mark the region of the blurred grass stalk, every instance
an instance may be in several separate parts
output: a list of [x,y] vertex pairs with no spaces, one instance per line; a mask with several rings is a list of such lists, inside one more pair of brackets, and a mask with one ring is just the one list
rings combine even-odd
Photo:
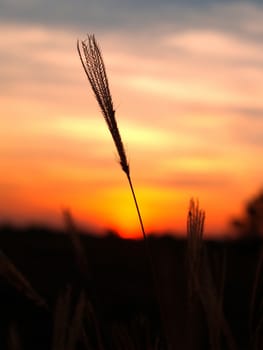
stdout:
[[[221,342],[223,337],[225,341],[225,346],[230,350],[236,350],[237,346],[228,323],[225,318],[223,311],[223,301],[226,261],[223,255],[221,276],[218,288],[216,286],[216,282],[213,276],[212,265],[208,255],[203,236],[204,232],[205,212],[199,208],[199,203],[191,198],[187,221],[187,238],[188,280],[188,285],[190,312],[190,318],[195,318],[196,302],[199,300],[202,306],[206,318],[210,341],[211,350],[222,350]],[[193,323],[192,327],[197,326]]]
[[37,305],[44,308],[48,309],[48,306],[46,302],[43,297],[41,297],[31,285],[31,284],[27,279],[16,267],[11,261],[4,253],[4,252],[0,250],[0,276],[2,277],[19,292],[24,295],[31,300]]
[[[74,301],[72,288],[68,285],[64,292],[59,295],[55,306],[53,324],[52,350],[73,350],[81,348],[90,350],[94,349],[99,350],[104,350],[102,335],[92,306],[88,299],[84,290],[81,290],[78,298]],[[87,333],[88,324],[92,326],[92,330],[91,334]],[[95,338],[95,344],[92,344],[94,340],[91,340],[91,335]]]

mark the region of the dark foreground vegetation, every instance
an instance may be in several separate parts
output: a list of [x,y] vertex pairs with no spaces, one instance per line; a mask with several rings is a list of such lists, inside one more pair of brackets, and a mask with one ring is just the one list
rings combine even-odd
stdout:
[[[0,228],[1,266],[0,293],[0,349],[7,349],[127,349],[150,349],[167,348],[178,349],[218,349],[213,341],[219,336],[220,349],[261,349],[262,343],[262,302],[263,280],[260,275],[261,250],[262,244],[260,239],[233,241],[205,241],[206,268],[203,264],[201,274],[202,294],[194,293],[195,289],[190,287],[188,254],[189,248],[187,241],[165,236],[159,238],[149,237],[149,244],[155,268],[155,287],[143,241],[123,240],[111,233],[100,239],[87,233],[82,235],[65,233],[41,227],[34,227],[23,229],[16,229],[10,225]],[[21,279],[6,262],[5,259],[16,267],[27,281]],[[214,333],[217,328],[219,334],[209,335],[212,329]]]

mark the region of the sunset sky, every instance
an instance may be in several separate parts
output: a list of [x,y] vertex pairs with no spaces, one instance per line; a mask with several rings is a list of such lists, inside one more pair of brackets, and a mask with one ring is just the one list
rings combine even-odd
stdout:
[[215,235],[227,231],[230,219],[241,214],[245,202],[262,188],[263,162],[263,1],[188,1],[186,5],[181,1],[95,0],[2,0],[0,6],[0,29],[1,33],[0,52],[0,221],[10,221],[22,225],[34,222],[63,225],[62,208],[70,208],[78,224],[100,230],[110,227],[126,237],[135,236],[139,231],[138,219],[125,176],[119,167],[117,153],[82,68],[76,50],[76,39],[85,39],[86,33],[94,33],[102,49],[119,126],[129,159],[133,179],[147,232],[168,230],[185,232],[187,211],[190,197],[199,198],[200,206],[206,210],[206,233]]

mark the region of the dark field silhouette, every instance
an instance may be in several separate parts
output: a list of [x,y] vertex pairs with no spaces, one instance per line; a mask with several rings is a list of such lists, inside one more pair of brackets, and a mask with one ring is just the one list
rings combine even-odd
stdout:
[[[187,250],[186,241],[167,236],[159,237],[149,237],[149,245],[152,253],[162,305],[162,317],[160,317],[158,303],[153,286],[150,269],[143,240],[123,240],[112,234],[100,238],[83,231],[79,238],[86,258],[85,272],[81,268],[81,262],[69,234],[43,227],[34,227],[22,229],[16,229],[10,226],[0,228],[0,245],[3,252],[31,284],[34,289],[45,301],[47,305],[37,305],[36,300],[22,290],[18,289],[11,280],[2,272],[0,281],[1,325],[1,348],[11,348],[11,343],[20,339],[22,349],[50,349],[54,330],[54,310],[58,297],[63,298],[68,287],[71,291],[72,311],[78,303],[81,291],[85,291],[85,298],[92,306],[92,310],[100,331],[100,340],[105,348],[117,348],[116,342],[128,342],[129,346],[119,348],[128,348],[133,340],[140,343],[141,348],[146,348],[145,341],[154,342],[159,338],[159,347],[164,348],[165,339],[169,340],[170,348],[187,349],[202,349],[209,348],[208,325],[203,308],[199,302],[195,303],[194,313],[190,309],[188,297]],[[207,260],[215,285],[220,284],[222,273],[222,267],[225,263],[225,279],[223,291],[223,307],[226,320],[239,349],[252,349],[255,328],[262,316],[260,307],[262,291],[262,277],[259,281],[252,320],[249,327],[251,297],[258,264],[260,259],[262,242],[258,239],[234,241],[206,241]],[[94,321],[89,319],[87,327],[90,333],[92,348],[99,348],[94,329]]]

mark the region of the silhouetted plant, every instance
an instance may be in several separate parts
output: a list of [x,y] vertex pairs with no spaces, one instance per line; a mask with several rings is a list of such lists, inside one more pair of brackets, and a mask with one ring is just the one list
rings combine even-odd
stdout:
[[195,311],[195,303],[199,300],[203,308],[206,317],[209,334],[211,350],[221,350],[221,337],[224,337],[228,349],[235,350],[236,346],[232,333],[224,316],[223,309],[224,280],[225,278],[225,262],[223,256],[223,262],[222,275],[219,288],[216,288],[215,278],[212,271],[211,262],[208,256],[206,247],[203,238],[204,232],[205,212],[199,208],[199,203],[191,199],[189,209],[187,220],[187,244],[188,248],[187,252],[188,264],[188,285],[190,309],[190,314]]
[[144,239],[153,277],[156,296],[158,298],[161,315],[163,319],[162,303],[160,299],[160,294],[155,271],[153,261],[144,227],[144,226],[130,174],[130,169],[121,137],[115,116],[115,111],[114,109],[105,67],[101,52],[94,35],[88,35],[87,39],[81,42],[81,47],[79,41],[77,41],[77,49],[84,70],[89,81],[109,130],[110,132],[119,155],[119,161],[121,168],[126,175],[136,208],[140,224],[142,234]]
[[263,236],[263,188],[259,193],[248,201],[245,207],[245,211],[242,218],[236,218],[232,220],[232,224],[236,230],[239,238],[247,239],[262,238]]
[[189,282],[188,289],[190,294],[189,296],[191,299],[194,292],[195,287],[196,289],[196,284],[195,280],[198,276],[199,279],[201,264],[201,255],[203,252],[203,237],[205,217],[205,212],[199,209],[199,202],[195,203],[195,202],[192,198],[190,201],[188,216],[187,219],[187,243],[188,251],[187,249],[188,267],[188,275],[189,273],[188,284]]
[[[125,151],[115,116],[112,99],[110,92],[108,80],[104,63],[102,56],[94,35],[88,35],[87,39],[81,42],[81,48],[78,40],[77,44],[77,48],[80,59],[85,72],[96,98],[108,127],[119,155],[119,161],[122,169],[126,175],[128,180],[135,204],[140,223],[143,238],[146,240],[146,235],[142,219],[133,186],[130,174],[130,170]],[[82,56],[81,49],[82,48],[83,55]]]

